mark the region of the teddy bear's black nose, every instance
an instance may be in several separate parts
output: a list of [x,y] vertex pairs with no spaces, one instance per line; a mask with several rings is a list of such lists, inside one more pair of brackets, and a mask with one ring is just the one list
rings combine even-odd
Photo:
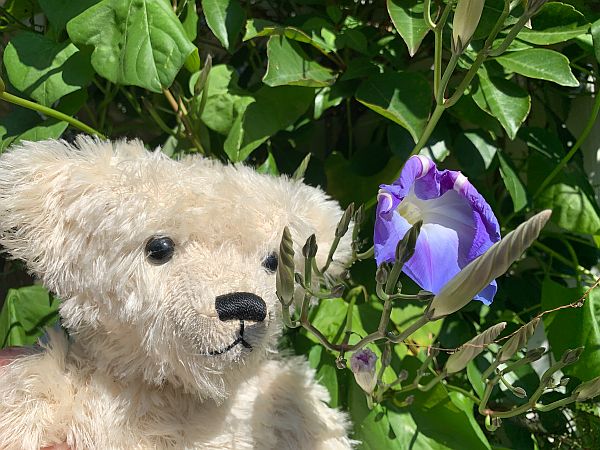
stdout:
[[217,296],[215,302],[215,306],[218,316],[221,321],[236,320],[246,320],[259,322],[265,320],[267,309],[266,304],[262,298],[254,294],[246,292],[234,292],[227,294]]

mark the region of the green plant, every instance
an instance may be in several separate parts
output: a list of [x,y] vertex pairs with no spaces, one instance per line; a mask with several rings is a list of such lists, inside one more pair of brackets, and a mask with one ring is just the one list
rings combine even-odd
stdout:
[[[151,147],[161,145],[168,154],[198,153],[232,162],[243,161],[266,173],[302,174],[308,183],[320,184],[344,205],[362,204],[363,225],[356,241],[370,241],[378,184],[394,181],[409,154],[423,153],[445,167],[460,168],[492,205],[505,235],[539,209],[553,209],[552,221],[529,251],[499,282],[499,293],[492,307],[471,304],[453,316],[429,324],[401,344],[372,346],[380,359],[387,352],[385,367],[380,366],[383,383],[393,384],[406,369],[410,376],[445,365],[448,352],[426,355],[422,349],[433,346],[451,350],[497,322],[506,321],[509,334],[550,309],[557,311],[541,316],[551,353],[559,360],[566,349],[586,346],[579,363],[561,369],[571,380],[566,391],[600,373],[600,358],[594,348],[600,341],[595,308],[600,300],[594,289],[600,231],[596,160],[599,99],[597,93],[600,50],[600,14],[597,3],[578,0],[558,2],[487,0],[469,45],[452,37],[454,4],[440,0],[331,1],[147,0],[7,0],[0,9],[0,24],[5,42],[0,99],[0,149],[19,141],[66,137],[81,131],[111,138],[140,137]],[[510,389],[486,391],[481,374],[489,368],[496,343],[469,364],[466,371],[426,391],[416,390],[385,399],[370,410],[350,371],[335,369],[335,359],[312,334],[300,329],[287,331],[283,343],[307,355],[332,395],[332,404],[349,409],[364,448],[406,448],[410,445],[435,448],[491,448],[597,447],[599,407],[591,402],[567,407],[580,428],[572,428],[562,408],[529,419],[506,419],[495,432],[488,432],[472,405],[483,397],[498,410],[527,404]],[[359,339],[378,327],[383,305],[378,298],[374,263],[368,258],[354,263],[344,298],[325,298],[307,312],[307,320],[331,342],[342,343],[348,324]],[[391,308],[389,329],[402,331],[426,307],[418,300],[408,300]],[[504,377],[508,384],[534,394],[540,377],[528,362]],[[417,295],[419,288],[401,275],[406,295]],[[548,403],[559,400],[551,391],[543,397]],[[0,341],[9,334],[0,322]]]

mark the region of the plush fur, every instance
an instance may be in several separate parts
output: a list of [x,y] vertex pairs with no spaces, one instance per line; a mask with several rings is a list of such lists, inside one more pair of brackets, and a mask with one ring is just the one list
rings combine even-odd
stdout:
[[[277,250],[284,225],[291,227],[299,269],[302,242],[315,232],[321,245],[316,259],[323,265],[341,213],[340,207],[320,190],[287,178],[261,175],[244,166],[228,166],[198,157],[174,162],[159,151],[148,152],[139,141],[104,142],[80,137],[75,145],[53,140],[22,144],[0,157],[0,244],[14,257],[24,260],[35,275],[63,300],[59,311],[70,338],[54,332],[43,352],[21,357],[0,369],[0,448],[36,450],[47,445],[66,442],[73,449],[195,448],[200,449],[350,449],[346,415],[327,406],[328,394],[314,379],[314,373],[302,358],[282,358],[276,354],[276,343],[281,327],[274,275],[260,265],[267,256]],[[263,298],[268,310],[264,321],[243,321],[243,340],[253,348],[235,342],[242,332],[240,320],[220,321],[215,306],[216,296],[240,291],[253,293]],[[175,243],[174,257],[161,266],[149,263],[144,246],[152,236],[169,236]],[[340,271],[350,252],[348,239],[343,239],[331,271]]]

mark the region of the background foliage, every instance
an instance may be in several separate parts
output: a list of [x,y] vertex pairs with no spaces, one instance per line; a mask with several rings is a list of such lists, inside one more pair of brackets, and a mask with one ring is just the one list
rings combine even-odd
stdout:
[[[19,141],[62,137],[69,140],[79,131],[40,108],[47,106],[76,118],[108,138],[141,138],[152,148],[161,145],[167,154],[200,153],[225,161],[249,163],[265,174],[293,173],[310,154],[305,182],[322,186],[345,206],[352,201],[366,204],[368,220],[363,233],[368,248],[378,184],[392,182],[425,129],[435,103],[432,82],[435,37],[424,22],[422,1],[228,0],[6,0],[0,10],[3,47],[2,77],[7,88],[0,98],[17,103],[7,92],[35,102],[36,111],[0,102],[0,149]],[[445,112],[421,151],[444,167],[462,170],[491,204],[505,234],[535,211],[549,207],[555,211],[539,242],[499,282],[499,292],[491,308],[477,303],[411,337],[409,343],[397,345],[383,380],[392,381],[402,368],[414,372],[425,355],[421,347],[433,344],[452,349],[494,323],[507,320],[511,332],[540,312],[578,300],[593,281],[599,255],[600,221],[598,202],[600,127],[597,122],[600,48],[600,4],[596,1],[575,0],[547,3],[503,54],[486,59],[460,100]],[[468,366],[468,372],[415,397],[410,406],[396,396],[370,410],[350,371],[335,369],[334,357],[304,332],[291,330],[282,343],[307,356],[332,395],[331,404],[349,410],[363,449],[600,448],[600,407],[590,402],[504,421],[495,433],[486,431],[472,405],[481,393],[481,373],[489,363],[485,353]],[[18,263],[4,261],[0,297],[6,299],[0,318],[0,346],[33,344],[42,327],[56,320],[57,301],[27,277]],[[600,374],[600,294],[594,290],[582,307],[547,315],[533,339],[558,358],[565,349],[586,345],[581,361],[566,372],[574,383]],[[373,300],[375,264],[368,260],[351,267],[352,286],[343,299],[325,299],[311,312],[313,324],[332,340],[341,340],[347,303],[354,303],[353,329],[360,336],[377,326],[381,305]],[[449,81],[450,92],[461,82],[504,8],[504,0],[487,0],[474,38]],[[535,390],[541,368],[525,365],[511,382],[529,392]],[[401,330],[424,306],[410,304],[392,311],[392,324]],[[490,402],[505,408],[524,402],[507,390],[495,389]],[[450,26],[442,34],[444,66],[450,60]],[[500,33],[501,38],[523,11],[523,5],[516,5]],[[434,13],[445,6],[441,0],[431,2]]]

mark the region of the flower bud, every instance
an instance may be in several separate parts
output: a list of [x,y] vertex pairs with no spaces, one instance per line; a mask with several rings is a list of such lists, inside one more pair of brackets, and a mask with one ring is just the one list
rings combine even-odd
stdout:
[[423,221],[419,220],[420,221],[415,222],[411,228],[407,231],[402,239],[398,243],[396,247],[395,258],[396,263],[404,263],[410,259],[413,255],[415,250],[416,243],[418,238]]
[[392,357],[391,344],[387,343],[384,348],[382,355],[382,366],[386,367],[390,365],[391,363]]
[[294,275],[295,282],[305,288],[306,287],[304,284],[304,279],[301,273],[296,272]]
[[510,266],[531,244],[538,236],[541,230],[551,216],[551,210],[546,210],[539,213],[520,225],[503,239],[495,243],[482,255],[467,265],[443,287],[433,299],[428,308],[427,313],[430,320],[435,320],[456,312],[470,302],[472,298],[489,284],[493,280],[507,271]]
[[536,361],[541,358],[544,354],[547,348],[543,347],[539,347],[534,349],[527,351],[524,357],[526,359],[530,362],[532,362]]
[[385,266],[387,265],[383,264],[377,268],[375,278],[377,283],[381,285],[384,285],[387,281],[388,276],[388,272]]
[[575,363],[580,357],[583,351],[583,347],[578,347],[580,348],[573,349],[569,349],[564,352],[561,358],[561,362],[566,365],[570,365]]
[[465,368],[467,364],[480,354],[487,346],[489,344],[493,342],[504,329],[506,325],[506,322],[502,322],[489,328],[461,346],[461,348],[450,356],[447,361],[444,370],[449,374],[455,373]]
[[458,0],[454,15],[453,25],[452,46],[452,52],[458,54],[462,53],[468,44],[480,20],[485,0]]
[[362,224],[365,218],[364,207],[362,203],[359,208],[355,212],[353,220],[354,220],[355,226]]
[[302,253],[305,258],[314,258],[316,255],[318,248],[318,246],[316,242],[316,238],[315,234],[312,234],[307,240],[305,244],[302,249]]
[[276,274],[276,290],[279,298],[287,305],[291,303],[294,293],[294,275],[295,271],[293,243],[289,229],[285,226],[280,244],[279,261]]
[[342,297],[345,289],[345,286],[342,284],[338,284],[331,289],[331,298],[338,298]]
[[369,349],[364,348],[353,353],[353,354],[350,360],[350,366],[357,383],[366,393],[371,394],[376,386],[377,380],[375,368],[377,357],[375,353]]
[[526,398],[527,396],[526,391],[521,387],[513,387],[512,391],[514,395],[518,397],[519,398]]
[[583,383],[574,389],[573,394],[577,396],[575,401],[584,401],[600,395],[600,375],[598,377]]
[[423,301],[429,301],[433,298],[435,294],[432,293],[432,292],[424,290],[420,290],[417,294],[418,300]]
[[399,382],[405,381],[408,377],[409,375],[407,370],[404,369],[399,372],[397,377]]
[[536,317],[524,326],[519,329],[503,346],[499,353],[497,358],[499,362],[504,362],[508,360],[520,349],[524,347],[529,339],[533,334],[539,322],[540,318]]
[[337,225],[335,232],[335,237],[341,237],[345,235],[347,231],[352,218],[354,213],[354,203],[350,203],[350,204],[346,209]]

